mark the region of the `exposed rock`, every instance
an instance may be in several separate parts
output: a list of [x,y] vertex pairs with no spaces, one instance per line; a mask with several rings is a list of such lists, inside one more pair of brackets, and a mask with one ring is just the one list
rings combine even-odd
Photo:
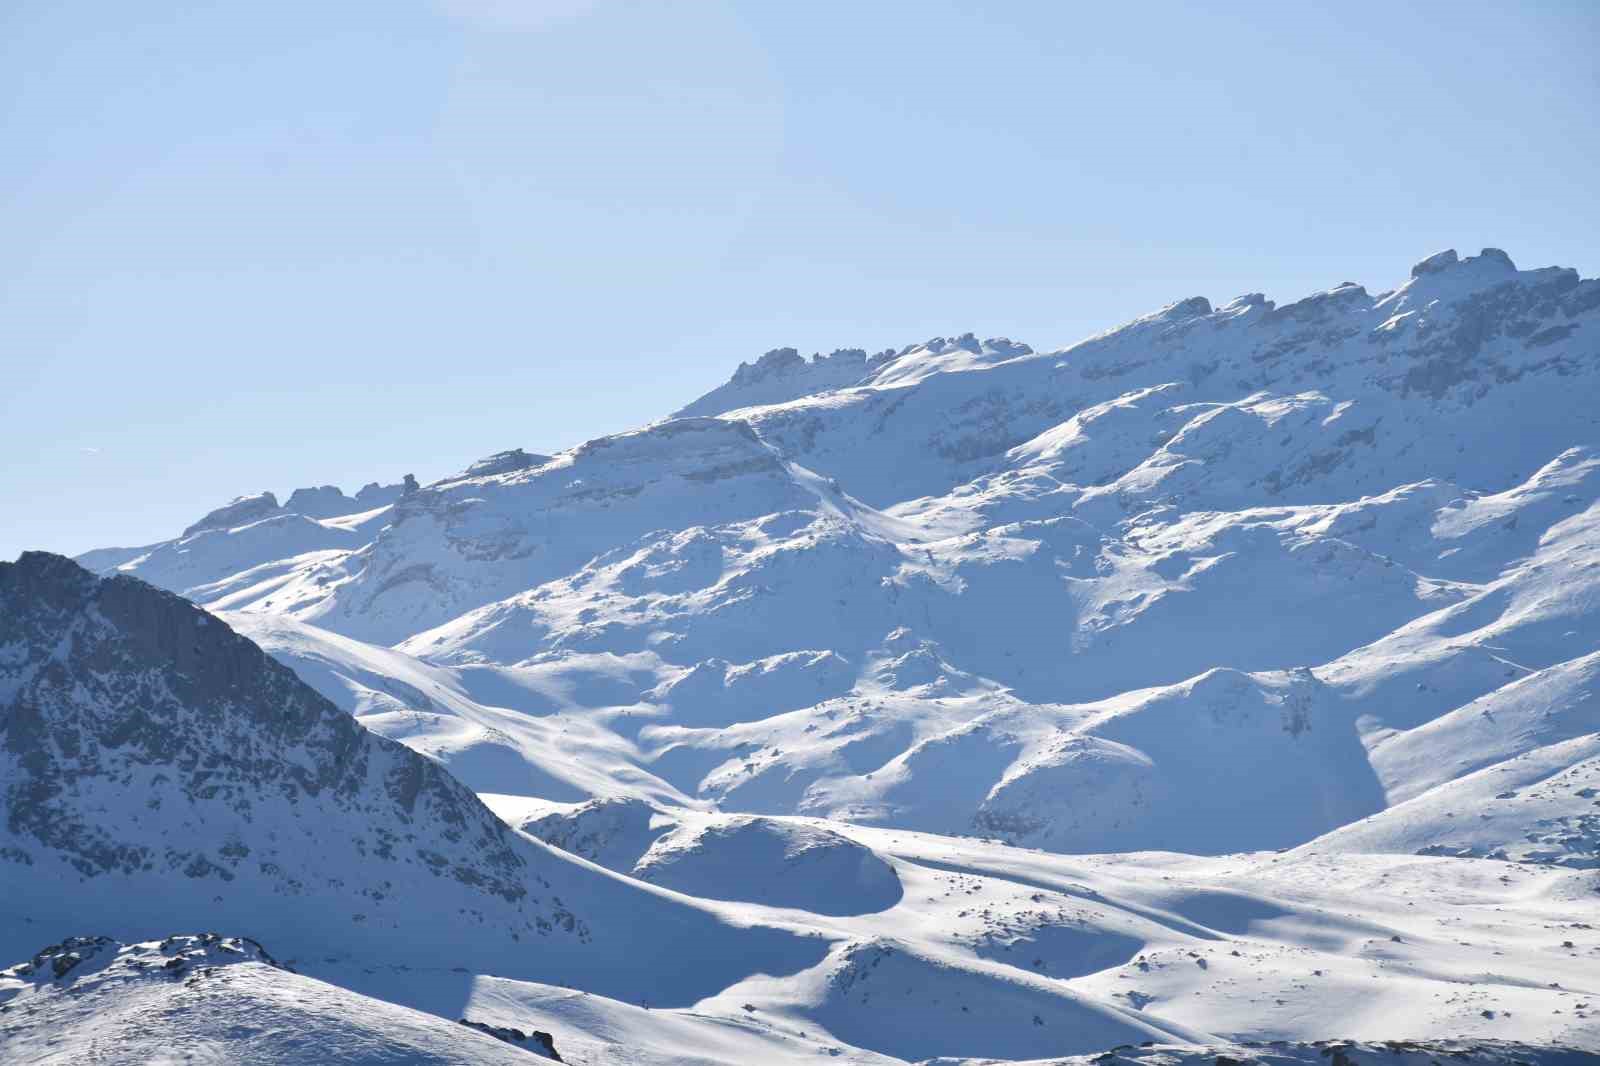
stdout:
[[1429,256],[1415,264],[1411,271],[1411,277],[1417,278],[1427,274],[1437,273],[1456,265],[1458,261],[1458,255],[1454,249],[1448,249]]
[[497,1039],[521,1048],[546,1059],[560,1062],[564,1061],[555,1049],[553,1037],[550,1033],[537,1030],[528,1033],[513,1027],[499,1027],[468,1019],[464,1017],[459,1019],[460,1024],[485,1033]]
[[357,508],[356,502],[347,496],[337,486],[326,486],[299,488],[295,489],[283,506],[284,511],[316,518],[332,517],[349,513]]

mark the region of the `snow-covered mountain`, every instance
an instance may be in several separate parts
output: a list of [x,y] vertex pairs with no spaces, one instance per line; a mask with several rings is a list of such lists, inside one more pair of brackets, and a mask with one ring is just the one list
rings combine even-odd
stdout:
[[[1060,351],[965,334],[880,353],[772,351],[669,419],[547,456],[512,449],[432,484],[242,496],[165,543],[80,557],[118,590],[133,576],[180,594],[266,651],[318,693],[318,722],[354,721],[444,767],[513,826],[504,846],[529,872],[525,921],[550,920],[556,885],[576,927],[540,938],[596,944],[529,965],[519,949],[471,951],[473,972],[584,989],[608,1002],[579,1019],[512,992],[492,1024],[553,1031],[562,1049],[625,1032],[636,1061],[692,1061],[699,1020],[632,1013],[653,983],[602,976],[604,960],[663,913],[723,952],[767,953],[764,971],[706,963],[694,1010],[748,1023],[754,1044],[710,1044],[698,1061],[772,1061],[830,1046],[864,1061],[1086,1053],[1121,1041],[1441,1037],[1597,1042],[1578,976],[1550,989],[1545,928],[1588,924],[1600,854],[1600,407],[1600,282],[1561,268],[1519,271],[1504,252],[1427,257],[1391,292],[1345,284],[1280,307],[1256,293],[1218,305],[1196,296]],[[1508,957],[1524,969],[1529,999],[1482,1015],[1417,1009],[1418,997]],[[1182,971],[1149,961],[1239,937],[1251,976]],[[1458,894],[1426,902],[1427,921],[1475,927],[1450,947],[1397,917],[1435,884]],[[51,929],[45,938],[104,931],[130,943],[232,918],[205,910],[168,927]],[[319,977],[448,1016],[437,998],[331,969]],[[1350,981],[1349,993],[1300,994],[1297,951]],[[75,680],[73,715],[132,702]],[[994,1019],[979,1029],[929,1022],[954,1002]],[[918,1004],[851,998],[885,974]],[[143,815],[125,830],[150,848],[175,826]],[[142,790],[132,765],[112,764],[94,786]],[[1560,958],[1591,962],[1600,947],[1573,933]],[[1116,872],[1093,896],[1073,896],[1086,870]],[[394,818],[373,805],[310,820]],[[1189,858],[1061,859],[1152,850]],[[1513,915],[1491,930],[1471,916],[1480,905]],[[995,955],[1033,945],[1044,968]],[[1363,882],[1362,901],[1316,877]],[[1359,972],[1330,961],[1341,950],[1366,960]],[[986,904],[946,912],[952,892]],[[1099,902],[1093,915],[1050,893]]]
[[[222,611],[288,662],[347,660],[333,669],[374,726],[451,762],[473,787],[567,802],[615,795],[765,814],[804,813],[941,832],[990,834],[1063,851],[1153,847],[1211,852],[1298,845],[1412,797],[1378,748],[1529,673],[1556,668],[1594,650],[1592,535],[1600,472],[1599,283],[1560,269],[1520,271],[1493,249],[1463,260],[1448,252],[1419,262],[1401,287],[1375,295],[1348,283],[1281,308],[1254,294],[1217,307],[1195,297],[1058,353],[965,334],[870,357],[849,350],[809,361],[778,349],[672,419],[546,457],[516,451],[352,517],[239,501],[119,567]],[[394,677],[422,670],[458,694],[446,711],[394,693],[381,718],[361,677]],[[550,713],[561,711],[561,729],[598,754],[570,767],[551,757]],[[1207,804],[1220,813],[1248,803],[1273,813],[1248,825],[1194,815]],[[1426,665],[1399,702],[1391,676],[1400,660]],[[1413,734],[1413,745],[1467,743],[1436,728]],[[1531,599],[1563,617],[1559,632],[1529,616]],[[1579,833],[1567,858],[1587,863],[1595,852]],[[1517,654],[1488,652],[1533,625]],[[1461,762],[1442,746],[1422,762]]]

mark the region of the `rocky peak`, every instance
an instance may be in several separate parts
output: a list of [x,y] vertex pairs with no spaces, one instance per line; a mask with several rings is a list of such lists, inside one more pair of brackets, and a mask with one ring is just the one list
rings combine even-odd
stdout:
[[1499,274],[1515,274],[1518,270],[1509,255],[1503,250],[1496,248],[1483,248],[1479,255],[1460,259],[1455,249],[1448,249],[1425,258],[1413,266],[1411,272],[1412,279],[1466,270]]
[[939,354],[960,350],[978,354],[982,352],[982,345],[972,332],[966,332],[953,339],[948,339],[944,337],[935,337],[924,343],[923,347],[932,352]]
[[182,536],[187,537],[206,530],[231,528],[250,523],[277,513],[280,509],[277,499],[271,491],[264,491],[255,494],[237,497],[229,503],[212,511],[184,530]]
[[774,375],[802,371],[806,366],[806,361],[794,347],[784,347],[770,350],[765,353],[752,364],[742,362],[735,371],[732,380],[734,384],[747,385]]
[[184,530],[180,539],[211,530],[228,530],[280,515],[300,515],[313,519],[334,518],[393,503],[406,490],[402,485],[384,486],[372,481],[352,498],[335,485],[312,486],[296,488],[284,503],[280,504],[274,493],[266,491],[239,497],[224,506],[214,510]]
[[1516,271],[1515,264],[1506,252],[1497,248],[1484,248],[1476,258],[1485,262],[1495,264],[1507,270]]
[[1457,264],[1459,260],[1457,252],[1453,249],[1448,249],[1433,254],[1416,263],[1411,269],[1410,276],[1416,278],[1429,274],[1438,273]]
[[356,508],[357,503],[332,484],[315,487],[296,488],[282,508],[286,511],[314,518],[332,517],[348,513]]
[[982,346],[984,350],[1011,357],[1033,354],[1034,350],[1028,344],[1013,341],[1009,338],[1002,337],[984,339]]

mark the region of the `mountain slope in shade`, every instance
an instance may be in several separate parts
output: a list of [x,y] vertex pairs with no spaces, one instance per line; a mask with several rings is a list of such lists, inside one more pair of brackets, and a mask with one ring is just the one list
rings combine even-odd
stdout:
[[31,552],[0,568],[0,643],[8,651],[0,675],[6,874],[18,910],[48,909],[60,899],[62,882],[82,883],[86,894],[135,925],[149,923],[184,899],[212,901],[218,914],[242,920],[269,903],[302,911],[303,944],[332,935],[384,945],[386,934],[362,935],[362,929],[394,929],[397,911],[425,900],[440,914],[474,914],[466,922],[495,937],[581,936],[576,917],[549,897],[529,890],[538,883],[525,849],[463,786],[408,749],[372,736],[255,647],[185,601],[126,577],[98,579],[60,557]]

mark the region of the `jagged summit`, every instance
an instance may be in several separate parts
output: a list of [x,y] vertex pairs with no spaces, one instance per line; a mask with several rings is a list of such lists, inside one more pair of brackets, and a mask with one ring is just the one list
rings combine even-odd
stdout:
[[754,404],[781,402],[817,392],[855,384],[896,355],[891,349],[871,355],[859,348],[839,349],[827,355],[815,354],[808,360],[793,348],[777,348],[767,352],[753,363],[741,362],[727,383],[675,412],[673,417],[689,417],[720,414],[726,411]]
[[[1600,280],[1581,281],[1576,272],[1563,267],[1520,272],[1505,251],[1487,247],[1476,256],[1461,258],[1453,248],[1432,255],[1413,265],[1407,284],[1373,298],[1364,286],[1349,281],[1279,306],[1259,293],[1246,294],[1216,308],[1205,296],[1188,297],[1052,355],[1064,356],[1117,339],[1128,341],[1150,331],[1182,330],[1187,326],[1249,320],[1251,324],[1294,323],[1305,327],[1323,321],[1331,310],[1358,312],[1421,300],[1472,301],[1477,293],[1506,284],[1540,289],[1539,298],[1571,293],[1564,305],[1572,315],[1581,313],[1600,301]],[[843,349],[828,356],[815,355],[808,361],[792,348],[774,349],[752,364],[742,362],[728,382],[676,412],[676,416],[718,414],[749,407],[780,404],[845,388],[912,384],[931,373],[972,368],[995,361],[1035,354],[1030,347],[1001,337],[980,341],[968,332],[953,338],[939,337],[868,357],[861,349]]]
[[990,361],[1027,355],[1034,351],[1027,345],[1003,337],[981,340],[969,331],[952,338],[941,336],[897,349],[887,349],[870,355],[861,348],[838,349],[827,355],[816,353],[808,360],[792,347],[770,350],[753,363],[742,362],[727,383],[675,412],[673,417],[715,415],[745,407],[780,403],[834,389],[876,383],[903,378],[908,363],[924,364],[920,372],[927,373],[941,356],[946,370],[962,362],[947,357],[964,355]]
[[206,530],[230,528],[248,523],[279,512],[280,508],[276,497],[270,490],[238,497],[227,504],[210,512],[184,530],[182,536],[187,537]]

